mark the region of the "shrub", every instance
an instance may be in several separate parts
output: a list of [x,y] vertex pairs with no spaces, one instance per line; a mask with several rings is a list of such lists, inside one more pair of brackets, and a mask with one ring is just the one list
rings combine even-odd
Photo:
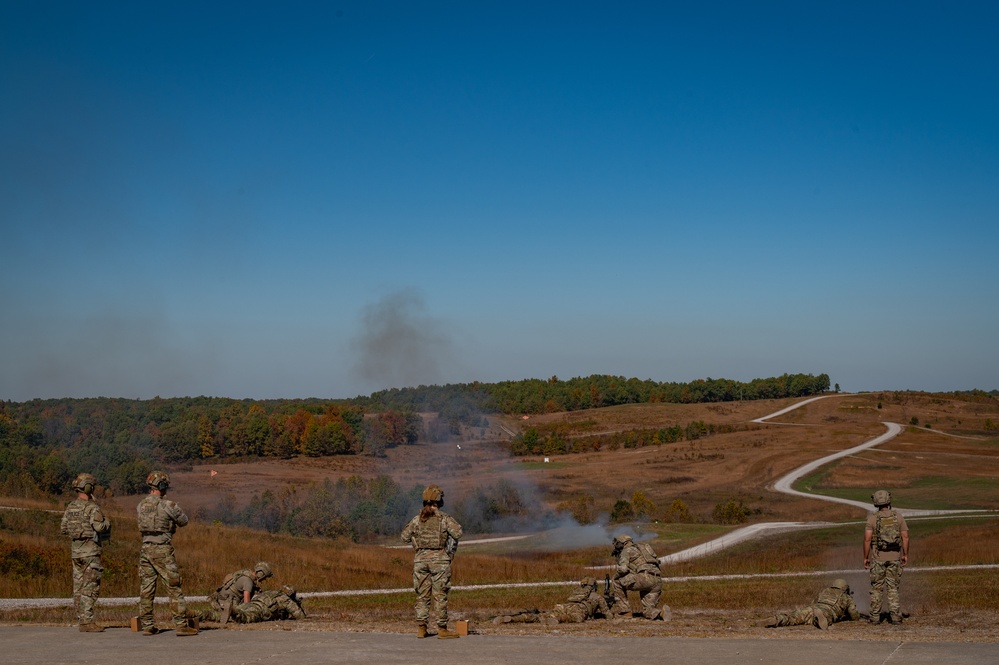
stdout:
[[632,496],[631,503],[636,517],[646,517],[652,515],[656,510],[656,505],[645,493],[640,490],[636,490]]
[[597,514],[594,508],[594,499],[591,495],[585,494],[581,494],[561,502],[557,506],[558,512],[569,513],[580,525],[590,524],[595,522],[597,518]]
[[686,503],[679,499],[675,499],[670,506],[663,517],[664,521],[682,523],[693,523],[695,520]]
[[612,522],[622,522],[627,521],[633,518],[635,513],[631,503],[626,500],[621,499],[616,502],[611,512],[610,518]]
[[746,521],[751,511],[745,507],[742,501],[730,500],[724,503],[720,503],[715,506],[713,510],[712,517],[715,522],[723,524],[739,524]]

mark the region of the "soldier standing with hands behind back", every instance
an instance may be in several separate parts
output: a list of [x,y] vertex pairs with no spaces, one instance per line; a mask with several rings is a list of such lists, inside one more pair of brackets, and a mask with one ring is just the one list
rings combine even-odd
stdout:
[[103,569],[101,557],[103,543],[110,539],[111,525],[91,495],[96,487],[96,478],[88,473],[81,473],[73,480],[72,487],[77,493],[77,498],[69,503],[61,521],[61,532],[72,539],[71,554],[73,565],[73,597],[77,609],[80,632],[101,632],[105,629],[94,622],[94,606],[98,598]]
[[417,598],[415,611],[419,638],[426,638],[431,598],[437,615],[438,639],[458,638],[457,633],[447,630],[448,614],[448,594],[451,576],[451,562],[463,532],[459,522],[439,509],[443,506],[443,491],[438,485],[429,485],[422,494],[423,506],[420,513],[409,522],[401,534],[402,539],[415,549],[413,580]]
[[872,496],[872,501],[877,510],[869,516],[866,524],[863,551],[865,568],[870,570],[871,591],[870,600],[870,622],[876,624],[881,623],[882,599],[886,594],[889,613],[889,622],[894,625],[901,623],[902,619],[898,589],[902,574],[902,569],[908,563],[909,541],[908,529],[904,518],[891,507],[891,493],[885,490],[878,490]]
[[189,518],[176,503],[165,498],[170,484],[169,477],[165,472],[154,471],[146,478],[150,493],[137,505],[138,527],[142,536],[142,544],[139,561],[140,596],[139,607],[139,620],[145,636],[154,635],[161,631],[155,626],[154,605],[157,581],[162,579],[170,597],[177,636],[197,635],[198,629],[187,626],[187,608],[181,585],[181,575],[176,561],[172,539],[177,527],[188,525]]

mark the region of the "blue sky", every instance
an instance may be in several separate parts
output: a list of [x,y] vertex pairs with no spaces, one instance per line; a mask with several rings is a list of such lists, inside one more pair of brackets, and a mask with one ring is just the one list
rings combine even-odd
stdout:
[[827,373],[844,389],[999,389],[999,121],[999,11],[987,3],[609,2],[47,3],[10,1],[0,4],[0,399],[101,396],[349,397],[392,386],[612,374],[676,382],[708,377],[743,380],[796,372]]

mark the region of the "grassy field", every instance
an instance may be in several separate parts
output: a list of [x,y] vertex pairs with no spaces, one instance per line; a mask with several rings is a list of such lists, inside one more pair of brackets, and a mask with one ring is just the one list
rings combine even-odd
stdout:
[[[230,489],[249,484],[257,492],[289,482],[356,475],[388,474],[402,484],[444,481],[451,496],[488,479],[507,478],[533,488],[551,508],[582,496],[600,512],[641,490],[656,507],[647,520],[628,525],[652,536],[652,544],[661,556],[700,544],[740,526],[715,523],[710,516],[717,503],[736,499],[746,505],[748,521],[829,521],[833,526],[769,536],[668,568],[664,597],[693,635],[699,617],[711,616],[717,627],[809,602],[827,581],[826,571],[845,571],[864,609],[867,584],[862,565],[863,511],[847,506],[777,494],[767,488],[775,479],[811,459],[856,445],[885,431],[881,421],[933,423],[933,429],[909,427],[893,441],[825,466],[799,482],[798,488],[867,502],[875,488],[888,487],[898,507],[994,511],[960,519],[910,519],[911,561],[903,583],[903,605],[923,617],[954,617],[963,612],[984,612],[994,623],[999,583],[995,570],[926,570],[935,566],[999,565],[999,443],[983,422],[999,422],[998,403],[887,393],[835,397],[815,402],[779,418],[798,426],[748,424],[749,420],[788,405],[788,401],[715,405],[632,405],[578,414],[551,414],[535,420],[576,422],[583,433],[669,425],[695,420],[732,426],[727,433],[669,445],[582,453],[551,458],[508,458],[501,443],[476,441],[448,447],[411,446],[390,450],[387,459],[322,460],[227,464],[216,487],[203,467],[175,471],[173,497],[192,514]],[[266,559],[276,570],[270,585],[288,583],[307,593],[351,589],[409,589],[411,581],[412,552],[380,546],[398,541],[369,544],[271,534],[194,520],[174,538],[188,596],[207,595],[228,572]],[[566,597],[570,582],[611,563],[609,534],[606,545],[545,551],[545,536],[462,547],[454,563],[455,586],[556,581],[565,585],[452,591],[452,612],[480,621],[521,608],[547,608]],[[71,589],[68,542],[57,532],[63,502],[0,500],[21,510],[0,510],[0,584],[5,598],[69,597]],[[408,625],[413,603],[412,592],[308,598],[309,622],[352,629]],[[136,565],[140,545],[133,510],[139,497],[121,497],[103,502],[114,522],[114,540],[105,548],[102,597],[135,597],[138,592]],[[1,622],[73,623],[73,609],[0,609]],[[105,623],[125,625],[135,607],[100,607]],[[678,499],[691,509],[689,522],[666,522],[666,509]]]

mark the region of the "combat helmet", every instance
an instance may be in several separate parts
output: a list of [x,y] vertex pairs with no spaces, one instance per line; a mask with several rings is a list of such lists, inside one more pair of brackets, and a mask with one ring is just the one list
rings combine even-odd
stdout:
[[597,580],[593,577],[588,576],[580,579],[580,586],[582,587],[595,588],[597,585]]
[[97,484],[96,478],[92,474],[86,473],[81,473],[72,481],[72,487],[74,490],[88,494],[92,494]]
[[170,484],[170,480],[167,473],[160,471],[154,471],[147,476],[146,483],[150,488],[156,489],[162,492],[168,489]]
[[443,489],[437,485],[430,485],[423,491],[422,497],[423,503],[434,502],[442,504],[444,495]]
[[620,533],[614,537],[613,541],[615,548],[623,548],[626,543],[634,542],[631,536],[625,533]]
[[891,495],[889,491],[885,490],[878,490],[871,496],[874,507],[879,507],[889,505],[891,504]]
[[258,562],[254,567],[254,572],[258,580],[263,580],[268,578],[272,576],[272,570],[270,565],[266,562]]
[[845,592],[849,592],[850,588],[848,583],[844,578],[838,578],[834,580],[831,586]]

